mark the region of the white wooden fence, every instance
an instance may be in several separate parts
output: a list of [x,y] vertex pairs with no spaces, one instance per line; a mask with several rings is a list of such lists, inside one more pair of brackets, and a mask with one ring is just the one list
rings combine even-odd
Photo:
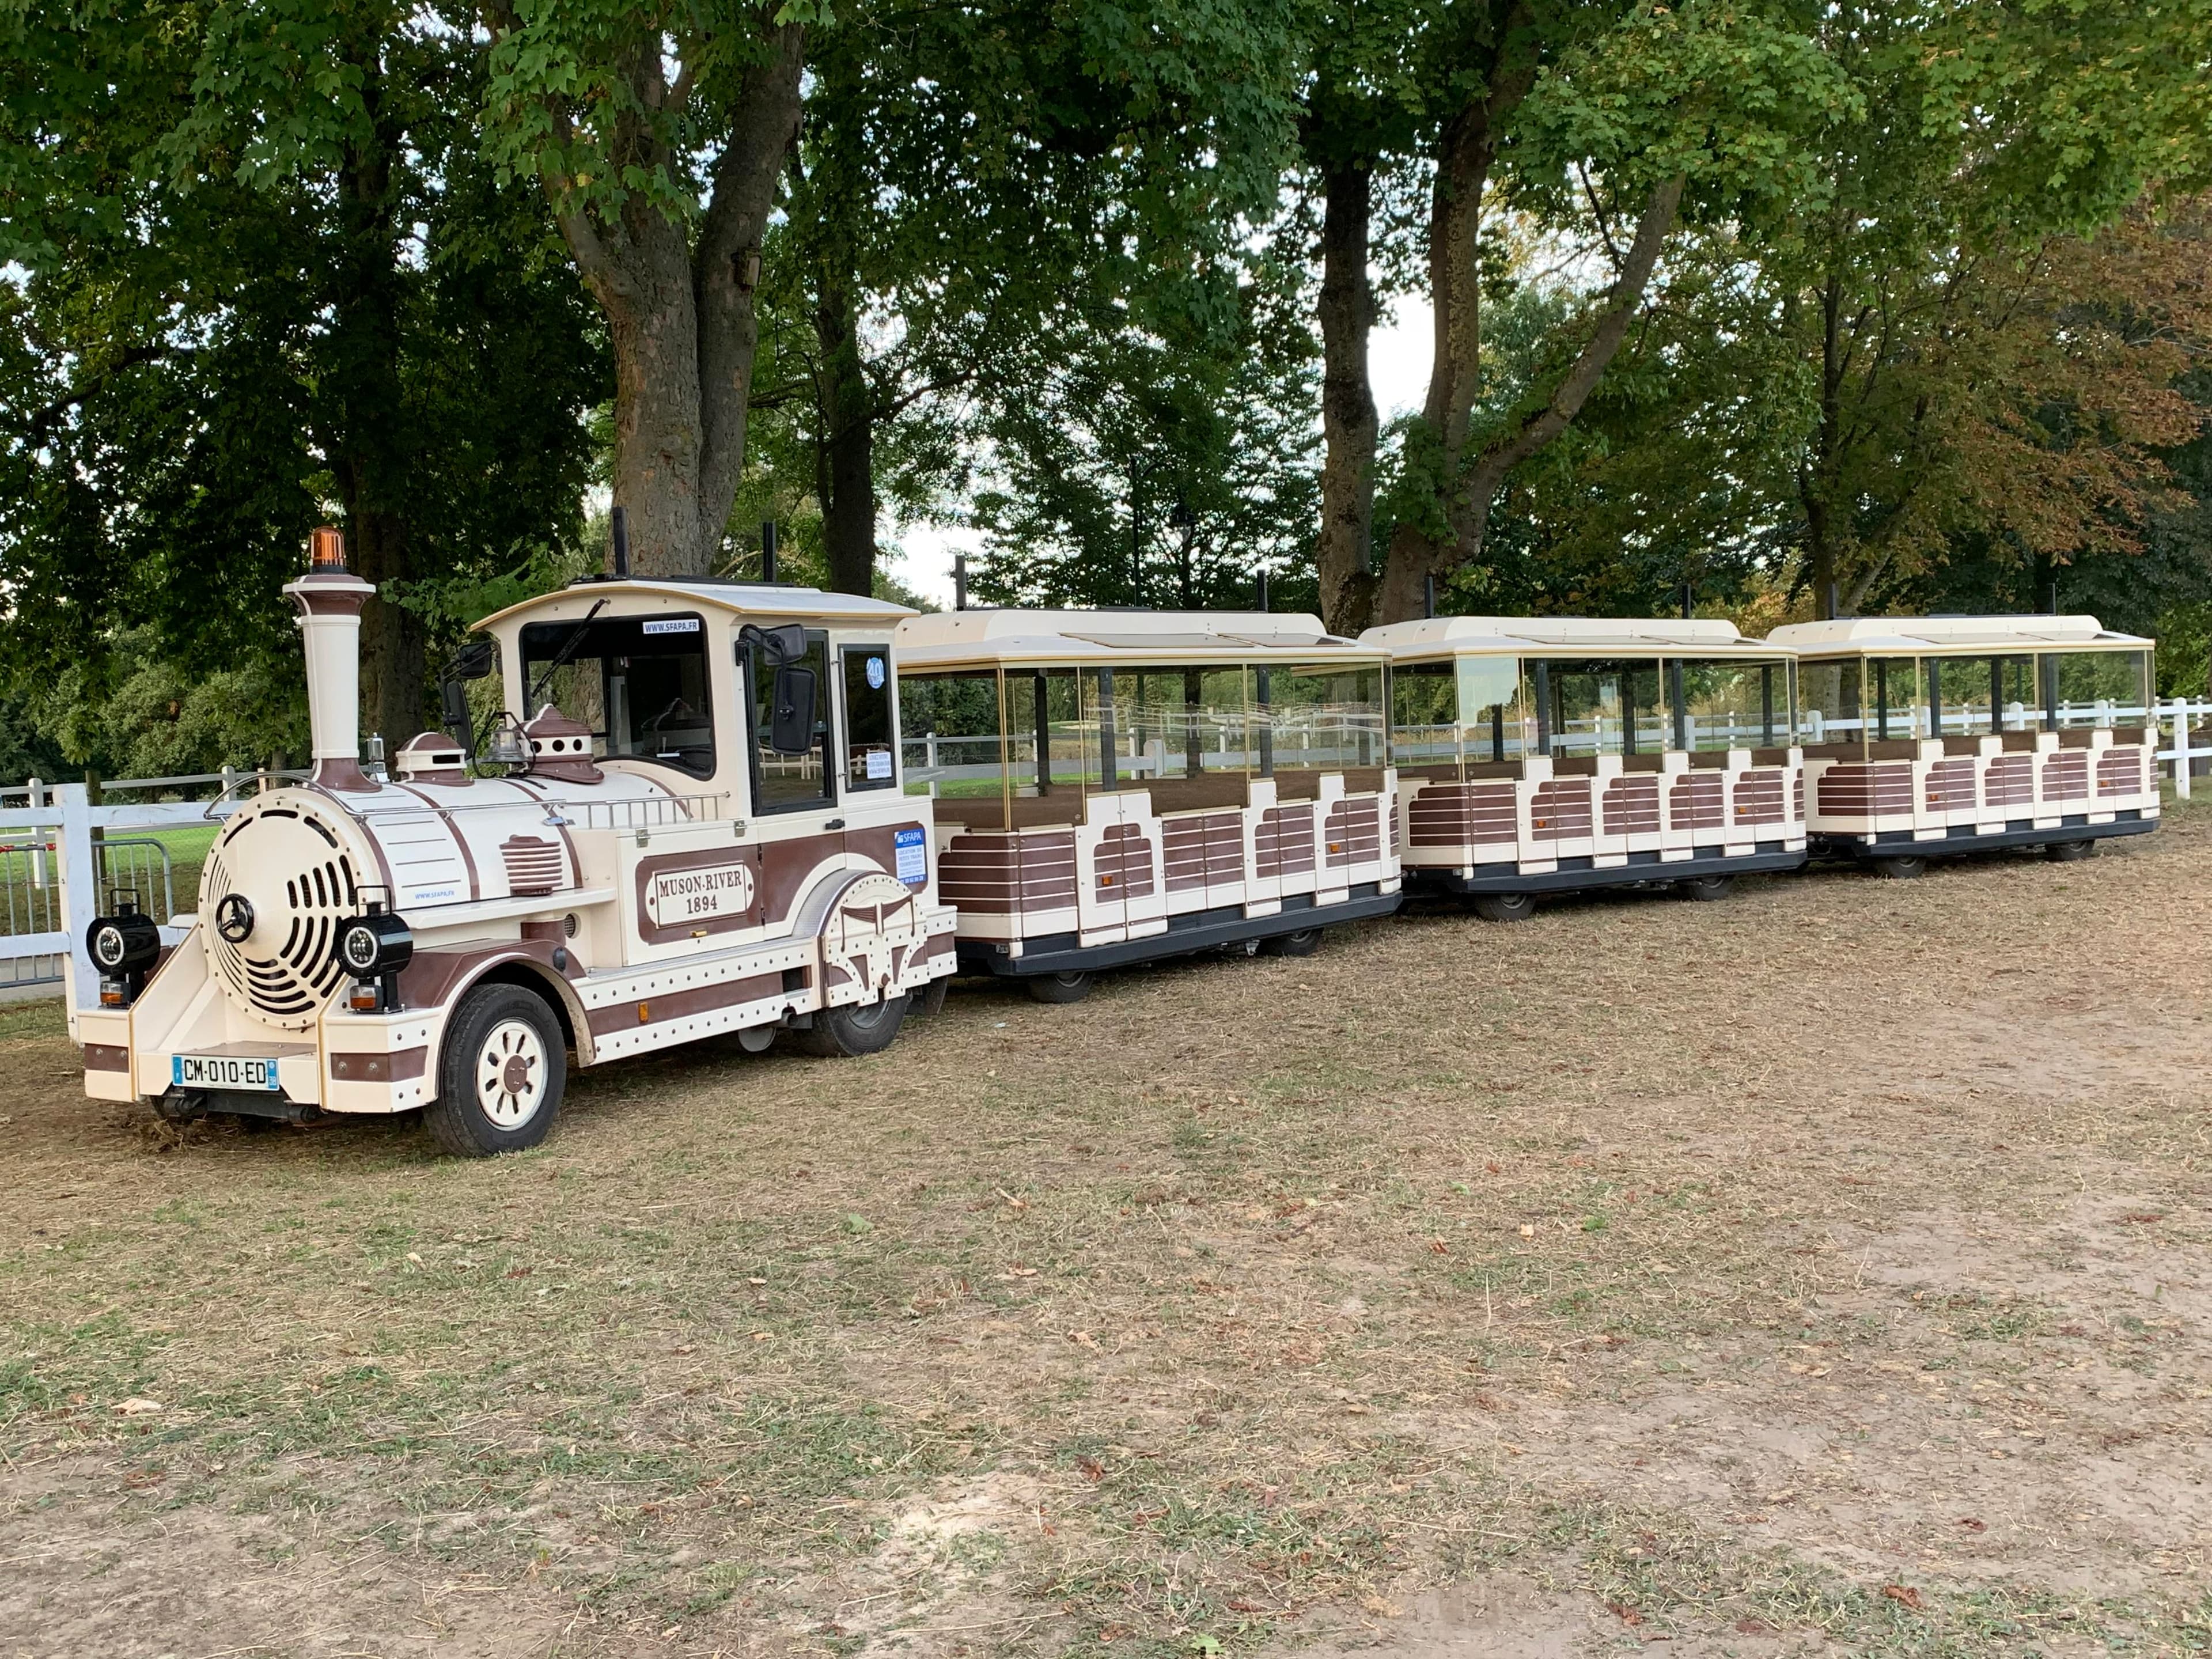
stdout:
[[[227,769],[223,773],[106,782],[101,804],[93,804],[86,784],[29,785],[0,790],[0,996],[54,994],[64,982],[64,961],[74,962],[66,982],[82,1006],[97,1000],[97,975],[84,952],[84,935],[113,888],[135,887],[142,907],[156,915],[166,942],[176,943],[190,917],[161,914],[172,895],[168,849],[156,839],[161,832],[203,826],[228,817],[246,793],[305,775],[299,773],[241,773]],[[2156,700],[2150,710],[2161,739],[2155,758],[2169,769],[2178,798],[2191,796],[2191,762],[2211,758],[2212,717],[2212,699]],[[943,762],[959,739],[909,739],[908,767]],[[108,795],[190,793],[204,798],[130,802],[106,800]],[[92,872],[89,880],[71,879],[76,872]],[[2144,711],[2113,710],[2121,719]]]

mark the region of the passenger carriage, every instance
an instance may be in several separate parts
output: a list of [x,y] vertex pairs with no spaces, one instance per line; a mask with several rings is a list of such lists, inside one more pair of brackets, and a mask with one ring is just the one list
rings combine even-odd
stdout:
[[2043,846],[2056,859],[2087,857],[2101,838],[2154,830],[2160,809],[2150,712],[2152,641],[2105,630],[2093,616],[2017,616],[1847,619],[1782,626],[1771,638],[1797,653],[1810,832],[1816,854],[1867,860],[1893,877],[1918,876],[1929,858],[2002,847]]
[[957,954],[963,970],[1022,978],[1039,1000],[1068,1001],[1086,994],[1095,971],[1224,945],[1305,954],[1331,924],[1389,913],[1400,902],[1394,780],[1386,753],[1383,653],[1326,634],[1316,618],[1297,615],[1000,610],[918,616],[900,624],[901,727],[907,789],[932,797],[942,893],[958,909]]
[[547,1132],[562,1093],[568,1052],[585,1066],[727,1033],[757,1049],[787,1029],[819,1053],[863,1053],[889,1043],[910,1002],[953,972],[952,913],[939,903],[930,801],[904,793],[899,775],[892,652],[902,606],[787,586],[593,578],[509,609],[479,625],[496,645],[504,706],[479,733],[425,732],[404,745],[387,779],[362,767],[356,696],[358,611],[374,589],[345,571],[337,532],[318,532],[315,568],[289,587],[306,641],[314,757],[310,781],[254,796],[225,822],[205,862],[200,907],[180,944],[165,953],[151,920],[124,909],[94,922],[87,945],[102,975],[99,1006],[76,1016],[90,1096],[153,1101],[174,1117],[214,1109],[282,1117],[428,1109],[426,1121],[450,1151],[479,1154],[533,1144]]
[[1536,894],[1632,883],[1673,883],[1694,897],[1718,898],[1743,872],[1793,870],[1806,860],[1801,754],[1794,744],[1791,655],[1774,643],[1746,639],[1725,620],[1451,617],[1386,624],[1361,636],[1392,659],[1391,750],[1399,780],[1400,841],[1407,889],[1467,896],[1483,915],[1509,921],[1531,914]]

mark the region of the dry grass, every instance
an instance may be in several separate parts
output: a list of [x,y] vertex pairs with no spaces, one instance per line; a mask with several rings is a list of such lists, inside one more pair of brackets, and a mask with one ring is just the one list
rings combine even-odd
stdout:
[[1995,859],[1897,885],[1844,872],[1752,884],[1725,905],[1633,897],[1561,904],[1512,929],[1439,912],[1338,938],[1315,960],[1203,961],[1122,978],[1072,1010],[977,988],[877,1060],[839,1064],[699,1050],[585,1075],[550,1147],[492,1164],[441,1163],[405,1125],[177,1133],[82,1097],[49,1014],[0,1017],[0,1653],[843,1651],[1207,1653],[1292,1642],[1504,1654],[1607,1650],[1663,1637],[1682,1654],[2196,1652],[2212,1646],[2207,1314],[2208,811],[2082,866]]

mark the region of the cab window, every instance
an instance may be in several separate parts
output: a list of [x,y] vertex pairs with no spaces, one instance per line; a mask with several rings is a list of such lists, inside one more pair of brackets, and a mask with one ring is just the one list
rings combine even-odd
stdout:
[[895,694],[887,643],[847,647],[842,651],[844,771],[847,792],[892,788],[896,786],[892,701]]
[[696,613],[532,623],[521,629],[522,682],[533,707],[523,711],[526,720],[548,702],[592,730],[595,755],[659,762],[703,779],[714,770],[714,731],[702,620]]
[[836,777],[830,749],[830,693],[826,636],[810,629],[807,653],[794,665],[813,671],[816,689],[814,718],[808,750],[799,753],[778,752],[771,744],[775,668],[758,659],[750,647],[739,645],[738,653],[744,669],[750,718],[750,770],[755,812],[766,813],[823,807],[836,799]]

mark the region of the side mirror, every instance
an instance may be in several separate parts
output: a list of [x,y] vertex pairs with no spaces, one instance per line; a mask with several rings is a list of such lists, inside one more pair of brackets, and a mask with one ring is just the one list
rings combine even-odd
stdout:
[[754,624],[747,624],[739,629],[739,641],[755,649],[769,666],[795,662],[805,656],[808,650],[805,626],[793,623],[767,629]]
[[477,639],[464,645],[454,654],[448,673],[450,678],[461,681],[471,681],[486,678],[493,672],[494,642],[488,639]]
[[770,746],[778,754],[795,755],[807,753],[813,746],[817,676],[811,667],[787,664],[777,668],[774,678]]

